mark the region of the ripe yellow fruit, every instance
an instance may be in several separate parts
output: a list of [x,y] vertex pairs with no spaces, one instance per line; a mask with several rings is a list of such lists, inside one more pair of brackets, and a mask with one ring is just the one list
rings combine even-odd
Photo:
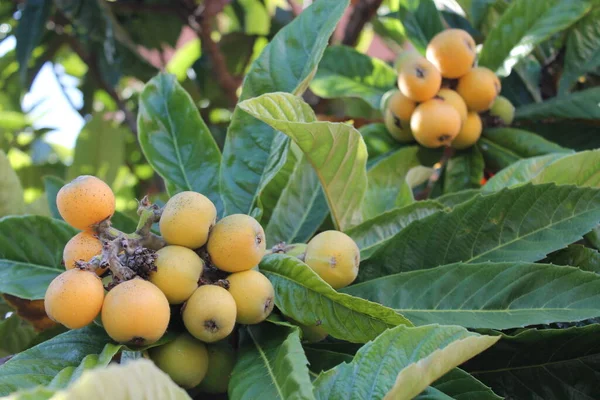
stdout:
[[227,279],[229,282],[229,291],[235,301],[237,309],[237,313],[236,322],[243,324],[256,324],[261,322],[267,318],[273,310],[274,304],[274,289],[270,281],[261,273],[255,270],[249,270],[231,274]]
[[100,222],[112,216],[115,210],[115,197],[110,187],[104,182],[96,177],[88,175],[83,175],[76,178],[62,187],[58,192],[56,201],[58,210],[63,219],[69,224],[75,228],[82,230],[89,230],[91,226]]
[[213,264],[218,268],[224,271],[231,272],[238,272],[248,270],[256,266],[265,254],[266,248],[265,234],[263,228],[253,217],[242,214],[233,214],[222,219],[216,224],[211,232],[208,242],[207,249]]
[[342,232],[332,230],[328,230],[320,233],[311,239],[308,244],[305,257],[305,263],[312,269],[325,281],[336,289],[342,288],[352,283],[358,275],[360,259],[360,250],[354,241],[347,235]]
[[442,76],[446,78],[458,78],[466,74],[473,66],[476,55],[476,45],[474,40],[468,32],[460,29],[447,29],[434,36],[429,43],[426,50],[426,58],[440,71]]
[[490,109],[490,115],[500,118],[505,125],[509,125],[514,121],[515,108],[513,104],[506,97],[502,96],[497,96],[497,97]]
[[403,95],[398,89],[390,97],[387,104],[388,109],[398,118],[403,121],[409,121],[411,116],[413,112],[416,107],[416,102]]
[[186,333],[183,333],[167,344],[149,349],[149,355],[152,360],[159,368],[170,376],[172,380],[183,388],[190,389],[198,385],[205,377],[207,373],[209,364],[209,355],[205,344]]
[[467,119],[463,124],[461,129],[459,133],[452,142],[451,147],[458,149],[465,149],[471,146],[477,142],[481,135],[482,131],[482,122],[480,116],[475,112],[469,112]]
[[457,91],[464,100],[467,106],[470,111],[482,112],[488,110],[491,106],[501,90],[501,85],[500,81],[493,71],[483,67],[477,67],[472,69],[465,75],[459,79]]
[[413,114],[411,121],[411,127],[414,136],[418,143],[427,148],[437,148],[445,145],[449,145],[454,138],[458,135],[461,127],[461,121],[459,113],[450,105],[441,99],[434,98],[419,105]]
[[185,327],[194,337],[205,342],[210,343],[218,341],[229,335],[233,330],[236,320],[236,304],[234,299],[230,293],[225,289],[221,287],[213,285],[203,285],[196,289],[192,295],[187,301],[184,306],[182,315]]
[[215,224],[217,212],[214,204],[206,197],[202,194],[190,191],[185,191],[177,194],[170,198],[165,206],[159,223],[161,234],[168,244],[184,246],[193,249],[199,248],[207,242],[210,229]]
[[192,250],[187,247],[172,245],[159,249],[156,253],[158,257],[156,263],[157,270],[150,273],[149,280],[161,290],[167,298],[170,304],[180,304],[186,301],[198,287],[198,282],[203,272],[204,264],[203,260]]
[[78,269],[72,269],[62,273],[51,282],[46,291],[44,301],[45,310],[48,316],[53,320],[71,329],[76,329],[81,328],[89,324],[97,317],[103,305],[104,297],[104,288],[101,280],[95,273]]
[[404,121],[401,120],[392,113],[391,110],[387,109],[384,115],[384,122],[389,134],[395,139],[399,142],[406,143],[414,141],[413,135],[410,129],[410,120]]
[[[90,232],[84,231],[77,234],[67,242],[63,250],[63,261],[67,270],[74,268],[77,261],[90,261],[94,256],[102,254],[102,243]],[[99,267],[96,271],[97,275],[101,275],[107,270]]]
[[103,325],[109,336],[114,340],[121,343],[131,343],[135,345],[147,345],[158,341],[166,331],[170,318],[170,307],[167,299],[161,290],[153,284],[139,277],[119,284],[108,292],[105,299],[101,315]]
[[440,73],[433,64],[429,62],[426,58],[419,56],[407,60],[401,64],[398,79],[398,86],[403,95],[416,102],[422,102],[431,99],[439,90],[441,86],[442,78]]
[[467,119],[468,110],[466,104],[460,95],[455,91],[447,88],[443,88],[437,93],[436,97],[442,98],[445,102],[452,106],[459,114],[460,117],[463,122]]
[[234,349],[228,344],[224,342],[219,342],[212,345],[207,346],[209,362],[208,361],[209,368],[206,375],[198,388],[205,393],[215,394],[228,392],[227,391],[232,372],[235,365],[236,357]]

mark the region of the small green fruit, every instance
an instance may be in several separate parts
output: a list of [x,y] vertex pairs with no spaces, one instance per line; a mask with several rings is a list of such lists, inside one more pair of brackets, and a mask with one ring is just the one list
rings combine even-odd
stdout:
[[414,137],[410,129],[410,125],[408,121],[402,121],[398,118],[388,109],[385,113],[384,118],[385,125],[390,135],[396,140],[404,143],[414,141]]
[[505,97],[501,96],[497,96],[490,110],[490,115],[495,116],[501,119],[505,125],[510,125],[513,121],[515,112],[515,108],[511,102]]
[[235,365],[236,359],[236,355],[234,350],[227,342],[220,342],[207,346],[208,354],[208,371],[198,388],[205,393],[215,394],[227,392],[231,373]]
[[209,356],[205,344],[193,338],[190,334],[185,333],[180,335],[172,341],[164,345],[149,349],[150,357],[158,367],[166,373],[179,385],[185,388],[191,388],[197,386],[204,378],[207,372],[209,364]]

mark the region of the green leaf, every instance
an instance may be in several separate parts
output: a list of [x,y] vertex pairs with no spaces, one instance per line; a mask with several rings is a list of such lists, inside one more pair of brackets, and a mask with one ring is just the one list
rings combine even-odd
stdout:
[[56,219],[63,220],[58,209],[56,201],[57,195],[59,191],[65,183],[64,179],[54,176],[44,176],[43,179],[44,186],[47,200],[52,217]]
[[286,315],[303,324],[312,325],[319,321],[321,326],[333,337],[355,343],[364,343],[373,339],[388,328],[398,325],[410,324],[406,319],[392,310],[378,304],[344,294],[339,293],[326,283],[313,271],[306,265],[296,258],[279,254],[265,256],[259,265],[260,271],[270,279],[275,289],[275,302],[278,308]]
[[96,368],[100,368],[108,366],[116,354],[120,351],[123,346],[111,343],[107,343],[99,354],[89,354],[84,357],[78,366],[69,366],[60,371],[52,380],[48,385],[49,388],[56,389],[64,388],[77,380],[85,371]]
[[0,367],[0,395],[4,396],[16,390],[34,387],[38,385],[48,385],[61,370],[67,367],[76,367],[88,354],[100,354],[106,343],[110,340],[102,328],[94,325],[88,327],[66,332],[16,355]]
[[[240,100],[245,100],[265,93],[281,91],[297,94],[304,92],[315,72],[329,39],[348,4],[348,0],[321,0],[312,4],[290,23],[280,30],[253,63],[244,81]],[[279,155],[272,151],[274,138],[278,135],[275,130],[237,107],[234,112],[225,141],[220,179],[222,196],[226,214],[247,213],[251,211],[262,188],[268,184],[262,177],[272,158],[279,159]],[[276,171],[284,164],[285,160],[277,166]]]
[[507,76],[510,72],[512,67],[534,50],[536,46],[551,37],[555,33],[563,31],[585,15],[591,8],[590,3],[585,1],[568,1],[552,0],[537,2],[532,2],[528,0],[515,0],[509,7],[497,23],[488,34],[479,57],[479,65],[489,68],[502,76]]
[[80,175],[94,175],[106,182],[110,186],[112,186],[117,176],[120,167],[124,164],[125,158],[125,143],[126,137],[129,133],[127,129],[115,126],[113,122],[103,119],[102,115],[95,115],[82,129],[77,138],[74,155],[73,162],[67,171],[67,180],[69,181]]
[[63,249],[68,240],[78,232],[65,223],[51,218],[38,216],[20,216],[18,217],[5,217],[0,220],[0,292],[31,300],[43,298],[48,284],[65,269],[61,266]]
[[438,33],[444,29],[441,17],[433,0],[401,0],[398,15],[404,29],[404,34],[411,42],[415,48],[424,54],[426,48],[429,41]]
[[52,6],[52,0],[31,0],[26,2],[21,12],[21,16],[17,25],[15,36],[17,41],[16,48],[16,52],[21,78],[23,82],[26,80],[29,60],[34,50],[40,42],[43,34],[46,29],[46,25]]
[[430,384],[458,365],[493,345],[500,338],[491,336],[483,336],[469,332],[462,327],[430,325],[416,328],[401,326],[386,331],[373,341],[368,343],[359,350],[351,363],[343,364],[321,374],[315,382],[315,398],[320,399],[362,399],[412,399],[425,389]]
[[529,181],[535,177],[549,165],[567,154],[560,153],[558,154],[550,154],[543,156],[539,156],[520,160],[496,173],[482,188],[482,192],[490,192],[499,190],[503,188],[515,186]]
[[458,205],[465,202],[470,200],[482,192],[478,189],[469,189],[457,192],[451,193],[446,194],[439,197],[435,198],[435,201],[446,207],[453,208]]
[[477,189],[481,187],[481,181],[484,176],[484,160],[482,155],[478,148],[474,146],[467,150],[456,153],[448,162],[445,174],[444,185],[444,193],[451,193],[469,189]]
[[396,140],[392,138],[387,129],[383,123],[373,123],[365,125],[358,129],[362,136],[365,142],[370,160],[399,148],[400,144]]
[[534,103],[517,108],[515,114],[515,119],[524,119],[533,120],[549,118],[584,119],[595,120],[600,119],[600,109],[597,105],[600,101],[600,87],[595,87],[566,95],[554,97],[541,103]]
[[192,66],[201,56],[201,44],[199,39],[193,39],[177,49],[166,65],[166,71],[176,76],[178,81],[184,81],[187,77],[187,72]]
[[581,19],[569,30],[566,42],[566,51],[563,69],[559,83],[559,93],[564,94],[570,89],[580,76],[593,71],[600,66],[600,22],[600,7],[594,7],[586,16]]
[[281,242],[292,243],[307,242],[314,234],[323,222],[328,213],[328,206],[317,176],[306,156],[302,156],[301,160],[297,163],[289,179],[288,183],[283,190],[274,209],[265,230],[268,247]]
[[31,325],[22,321],[16,313],[14,313],[8,318],[0,321],[0,357],[15,354],[25,350],[36,334],[36,333]]
[[148,82],[140,96],[140,110],[138,118],[139,141],[147,160],[165,181],[170,195],[183,191],[193,191],[201,193],[208,197],[215,205],[220,214],[222,210],[218,178],[221,156],[216,143],[189,94],[184,90],[173,75],[161,73]]
[[504,329],[556,322],[572,322],[600,316],[600,277],[596,274],[584,272],[577,268],[533,263],[488,263],[455,264],[386,276],[342,289],[343,293],[363,298],[396,310],[416,325],[436,323],[476,328]]
[[600,324],[594,324],[584,327],[576,327],[565,329],[526,330],[514,336],[503,335],[498,344],[466,364],[466,369],[483,382],[491,386],[495,392],[509,399],[528,399],[561,400],[567,398],[592,399],[598,396],[598,376],[600,372],[600,346],[598,340],[600,336]]
[[370,57],[357,51],[353,48],[345,46],[333,46],[326,49],[315,76],[310,86],[311,90],[317,95],[323,98],[356,97],[363,99],[375,110],[379,110],[382,96],[396,85],[396,72],[390,66],[380,59]]
[[0,149],[0,217],[12,214],[15,215],[24,213],[25,202],[24,204],[23,190],[18,176],[12,167],[5,153]]
[[140,359],[124,364],[113,364],[106,368],[84,371],[80,378],[78,379],[66,389],[53,392],[47,389],[39,388],[18,392],[8,398],[13,400],[67,399],[102,400],[106,399],[117,400],[129,400],[135,398],[151,400],[192,400],[186,391],[173,382],[167,374],[159,369],[151,360]]
[[[468,400],[472,399],[483,400],[501,400],[502,398],[498,396],[487,386],[468,373],[458,368],[454,368],[442,377],[438,379],[432,384],[432,388],[436,389],[456,400]],[[415,398],[419,399],[420,397]]]
[[529,184],[512,189],[507,189],[491,194],[478,196],[457,206],[449,213],[438,213],[412,223],[375,251],[371,257],[361,264],[357,281],[361,282],[400,272],[431,268],[456,262],[473,263],[486,262],[537,261],[549,254],[579,239],[600,222],[600,190],[570,186],[557,186],[553,184],[533,185]]
[[359,132],[348,124],[317,121],[313,110],[300,98],[288,93],[270,93],[239,103],[239,108],[286,134],[300,147],[315,170],[321,183],[335,226],[342,231],[361,221],[360,208],[365,192],[367,181],[366,166],[367,156],[366,147]]
[[263,323],[259,325],[249,325],[240,330],[240,347],[236,364],[232,373],[228,393],[231,400],[264,398],[269,399],[286,399],[290,398],[305,399],[314,399],[312,392],[312,385],[309,378],[308,363],[300,342],[300,329],[291,325]]
[[382,245],[407,226],[414,221],[422,219],[442,210],[443,206],[435,201],[420,201],[404,207],[395,209],[381,214],[374,218],[368,220],[354,227],[345,232],[356,242],[361,251],[361,260],[363,261],[370,257],[377,248]]
[[308,347],[304,347],[304,351],[308,360],[311,374],[316,378],[320,372],[333,368],[339,364],[344,363],[348,363],[352,361],[353,357],[352,355],[327,349],[320,349]]
[[414,201],[411,187],[409,185],[406,180],[408,174],[411,169],[421,165],[417,156],[419,151],[419,146],[412,146],[402,148],[389,155],[370,168],[367,174],[368,183],[364,199],[361,208],[363,219],[366,220],[374,218],[382,213],[397,207],[401,207],[409,204]]
[[581,152],[562,158],[552,163],[531,180],[534,183],[556,183],[557,185],[572,184],[585,187],[600,187],[600,150]]
[[521,159],[553,153],[570,153],[572,150],[564,148],[539,136],[534,133],[514,128],[494,128],[484,130],[483,135],[478,144],[486,161],[492,168],[502,169]]
[[551,254],[547,258],[544,262],[551,262],[552,264],[565,265],[577,267],[584,271],[594,272],[595,273],[600,274],[600,254],[597,250],[586,247],[582,245],[572,244],[567,247]]

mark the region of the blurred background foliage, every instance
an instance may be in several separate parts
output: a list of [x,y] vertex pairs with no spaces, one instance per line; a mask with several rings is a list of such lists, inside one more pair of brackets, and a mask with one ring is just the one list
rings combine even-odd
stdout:
[[[173,73],[193,98],[217,142],[221,147],[245,72],[271,38],[312,1],[303,0],[1,0],[0,9],[0,184],[14,189],[2,192],[0,215],[26,213],[50,215],[46,198],[60,183],[80,174],[94,174],[105,180],[116,191],[118,210],[131,214],[136,206],[136,199],[149,192],[156,202],[164,198],[163,183],[146,162],[136,139],[138,96],[145,82],[160,70]],[[331,39],[331,43],[352,46],[359,52],[392,64],[398,52],[413,45],[419,47],[419,36],[428,37],[427,29],[438,29],[437,24],[467,29],[480,45],[510,5],[509,0],[354,0]],[[596,5],[570,29],[555,32],[505,74],[502,93],[518,106],[542,101],[560,94],[597,86],[599,79],[600,6]],[[304,97],[315,109],[320,118],[335,121],[352,120],[363,134],[372,159],[401,146],[371,123],[381,121],[380,111],[366,102],[364,96],[325,99],[315,94],[317,88],[314,84]],[[600,123],[596,120],[567,120],[557,123],[551,120],[523,121],[523,127],[559,144],[577,150],[600,147]],[[338,78],[353,67],[327,55],[321,64],[320,73],[329,71]],[[432,6],[439,10],[440,19],[432,18]],[[489,157],[504,157],[485,154],[487,168]]]

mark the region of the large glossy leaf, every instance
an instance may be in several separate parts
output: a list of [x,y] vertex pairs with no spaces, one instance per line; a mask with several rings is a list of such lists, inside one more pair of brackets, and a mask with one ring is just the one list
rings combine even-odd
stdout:
[[529,184],[512,189],[505,189],[496,193],[479,196],[457,206],[450,213],[439,213],[412,223],[378,249],[373,255],[360,266],[358,281],[364,281],[400,272],[431,268],[441,265],[457,262],[469,263],[491,261],[499,262],[524,261],[538,261],[549,253],[564,247],[580,238],[600,222],[600,190],[570,186],[557,186],[553,184],[533,185]]
[[94,325],[85,328],[66,332],[27,350],[15,356],[0,367],[0,395],[7,395],[16,390],[34,387],[38,385],[48,385],[60,371],[67,367],[76,367],[87,355],[100,353],[109,339],[103,329]]
[[195,191],[204,194],[216,205],[220,215],[222,208],[219,193],[219,183],[218,179],[221,156],[213,137],[201,117],[197,108],[189,94],[181,87],[174,76],[169,74],[160,74],[147,83],[140,97],[140,110],[138,118],[139,141],[148,162],[163,178],[171,195],[183,191]]
[[275,289],[275,302],[278,308],[286,315],[303,324],[312,325],[319,323],[331,336],[351,342],[364,343],[373,339],[388,328],[398,325],[410,324],[406,319],[392,310],[378,304],[337,292],[326,283],[313,271],[306,265],[296,258],[279,254],[273,254],[264,258],[261,262],[259,268],[271,281]]
[[488,165],[493,168],[498,169],[502,169],[521,159],[553,153],[570,153],[572,150],[564,148],[551,142],[536,134],[531,132],[513,128],[492,128],[484,131],[478,145]]
[[65,223],[52,218],[37,216],[20,216],[18,217],[7,217],[0,219],[0,292],[10,294],[25,299],[42,299],[48,285],[52,279],[65,270],[61,265],[63,248],[69,239],[78,232]]
[[[431,387],[445,394],[451,398],[457,400],[501,400],[501,397],[497,396],[490,388],[466,372],[459,368],[455,368],[435,381]],[[424,400],[428,398],[424,397],[421,399]],[[415,399],[419,399],[422,397],[418,397]]]
[[368,258],[380,246],[414,221],[422,219],[443,209],[442,205],[434,201],[420,201],[404,207],[395,209],[381,214],[374,218],[367,220],[345,232],[356,242],[361,251],[361,260],[363,261]]
[[474,146],[467,150],[455,154],[448,162],[445,174],[444,183],[444,193],[450,193],[470,189],[476,189],[480,188],[484,170],[484,159],[478,148]]
[[311,238],[322,223],[329,211],[318,177],[305,155],[300,159],[289,178],[288,183],[282,191],[265,231],[267,238],[267,246],[271,246],[281,242],[291,243],[306,242]]
[[27,75],[28,63],[33,52],[39,43],[46,28],[46,23],[52,7],[52,0],[34,0],[32,1],[27,1],[21,11],[21,16],[17,25],[15,36],[17,41],[16,48],[17,62],[18,60],[20,72],[23,82]]
[[469,190],[458,191],[460,192],[449,193],[436,198],[435,197],[435,201],[441,204],[446,207],[453,208],[458,205],[472,199],[476,196],[482,192],[478,189],[467,189]]
[[386,331],[377,338],[360,349],[350,364],[342,364],[321,374],[315,382],[315,398],[320,399],[358,399],[362,400],[373,399],[412,399],[425,389],[430,384],[458,365],[493,345],[500,338],[491,336],[483,336],[469,332],[464,328],[449,326],[430,325],[416,328],[401,326]]
[[401,0],[398,9],[398,15],[403,27],[403,33],[420,52],[424,53],[428,43],[435,35],[444,29],[441,17],[433,0]]
[[0,149],[0,217],[8,215],[16,215],[24,213],[24,205],[23,190],[19,178],[13,169],[5,153]]
[[317,95],[324,98],[355,97],[363,99],[374,109],[379,110],[381,98],[386,92],[395,87],[397,77],[394,69],[381,60],[367,56],[350,47],[344,46],[334,46],[326,49],[315,76],[310,86],[311,90]]
[[114,364],[105,368],[86,371],[66,389],[54,391],[43,388],[37,388],[18,392],[7,399],[14,400],[71,399],[102,400],[108,399],[115,400],[128,400],[136,398],[148,400],[192,400],[184,389],[180,387],[164,372],[159,369],[151,360],[139,359],[123,364]]
[[526,330],[514,336],[503,335],[498,344],[467,363],[465,368],[479,379],[492,387],[494,391],[508,399],[562,400],[567,398],[578,399],[595,399],[600,389],[600,324],[594,324],[584,327],[576,327],[565,329]]
[[112,360],[115,355],[121,350],[122,346],[112,343],[107,343],[99,354],[89,354],[84,357],[78,365],[68,366],[63,369],[52,379],[48,385],[49,388],[56,389],[64,388],[78,379],[85,371],[96,368],[102,368],[107,366]]
[[345,288],[340,291],[393,308],[417,325],[436,323],[476,328],[506,329],[531,325],[558,322],[572,322],[600,316],[600,276],[576,268],[543,264],[517,262],[509,263],[452,264],[439,267],[391,275]]
[[110,186],[112,186],[117,176],[120,167],[124,164],[125,158],[125,143],[126,137],[129,133],[126,129],[116,126],[112,121],[104,119],[102,115],[94,115],[90,121],[85,124],[77,138],[73,160],[73,162],[67,171],[67,180],[71,180],[80,175],[93,175],[103,180]]
[[308,368],[308,361],[302,349],[300,341],[300,329],[291,325],[273,324],[267,322],[260,325],[249,325],[240,330],[240,347],[236,364],[232,373],[228,393],[231,400],[263,398],[268,399],[314,399]]
[[592,71],[600,66],[600,7],[595,7],[584,17],[575,24],[569,31],[566,43],[566,51],[563,70],[560,77],[559,86],[560,93],[565,94],[577,80],[581,76]]
[[313,167],[321,183],[334,223],[342,231],[361,221],[360,209],[367,183],[366,165],[367,157],[366,147],[360,133],[349,124],[317,121],[313,110],[299,97],[285,93],[271,93],[241,102],[238,106],[247,113],[265,122],[289,136],[302,150]]
[[367,174],[368,182],[364,200],[361,208],[363,219],[366,220],[374,218],[382,213],[397,207],[401,207],[409,204],[414,201],[412,191],[406,179],[408,174],[411,169],[421,164],[417,156],[419,150],[419,146],[411,146],[402,148],[386,157],[370,168]]
[[536,46],[544,41],[554,34],[567,28],[587,13],[592,6],[586,1],[567,1],[553,0],[534,2],[527,0],[515,0],[489,33],[484,43],[479,59],[479,64],[495,71],[502,76],[507,76],[512,68],[521,59],[533,51]]
[[551,154],[524,159],[520,160],[496,173],[482,188],[482,192],[490,192],[499,190],[503,188],[513,186],[530,181],[549,165],[562,157],[564,157],[568,154],[559,153],[557,154]]
[[[329,39],[348,4],[348,0],[319,0],[303,11],[300,15],[278,32],[252,65],[244,81],[240,100],[248,99],[265,93],[281,91],[297,94],[304,92],[315,72]],[[264,123],[256,119],[238,107],[234,112],[228,131],[223,152],[223,162],[221,170],[221,191],[226,213],[247,213],[251,210],[262,187],[269,183],[261,178],[271,158],[280,158],[272,152],[273,140],[277,134],[275,130]]]
[[3,320],[4,315],[0,315],[0,357],[3,357],[15,354],[21,351],[25,350],[36,334],[32,325],[24,321],[14,312],[11,316]]
[[596,187],[600,187],[600,150],[580,152],[557,160],[547,167],[531,180],[534,183],[555,183],[560,185],[569,184],[573,184],[579,186]]
[[577,267],[585,271],[595,272],[595,273],[600,274],[600,254],[598,250],[586,247],[582,245],[572,244],[565,248],[557,251],[549,255],[545,261],[551,262],[552,264],[565,265]]
[[600,120],[600,107],[596,107],[600,100],[600,87],[592,88],[552,98],[541,103],[534,103],[517,108],[514,118],[534,120],[553,117],[558,118]]

